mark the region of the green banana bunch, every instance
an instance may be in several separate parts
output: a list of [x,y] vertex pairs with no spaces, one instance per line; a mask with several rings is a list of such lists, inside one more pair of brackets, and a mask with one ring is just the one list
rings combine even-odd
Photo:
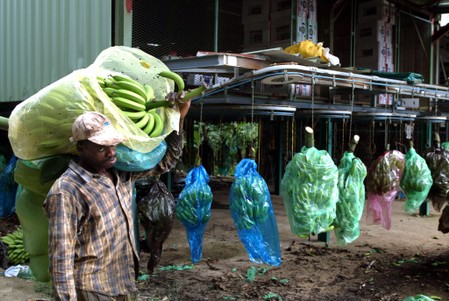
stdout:
[[[38,116],[33,119],[36,123],[29,126],[27,134],[31,137],[37,137],[42,136],[42,130],[43,128],[48,130],[48,139],[46,136],[38,140],[36,144],[37,149],[45,153],[55,151],[65,152],[66,142],[68,140],[67,133],[71,133],[72,123],[75,117],[83,112],[83,110],[77,106],[77,100],[71,92],[63,88],[53,90],[39,97],[37,106],[27,108],[33,116]],[[61,112],[70,111],[70,115],[73,115],[73,119],[69,116]]]
[[25,250],[23,240],[23,232],[20,225],[17,230],[0,238],[1,241],[8,245],[7,258],[13,265],[22,264],[26,262],[30,259],[30,254]]
[[[139,128],[152,138],[157,137],[163,134],[164,126],[164,121],[157,108],[168,107],[172,107],[173,103],[166,100],[159,100],[155,99],[155,94],[151,85],[143,85],[139,82],[127,76],[121,75],[111,75],[106,77],[97,76],[97,82],[102,89],[109,97],[114,104]],[[179,93],[183,91],[185,87],[182,77],[176,73],[169,70],[166,70],[159,73],[159,76],[175,81]],[[205,89],[204,85],[195,89],[185,94],[183,99],[190,99],[201,94]]]
[[210,205],[212,201],[213,197],[212,193],[210,189],[199,189],[197,190],[191,189],[187,192],[182,195],[182,201],[179,201],[176,210],[176,216],[188,227],[192,228],[200,224],[206,224],[210,219]]
[[208,175],[204,168],[200,165],[190,171],[186,179],[186,185],[179,195],[176,207],[176,215],[181,222],[188,228],[194,228],[199,225],[206,224],[210,219],[211,204],[213,200],[213,194],[209,185],[207,184],[208,180]]
[[336,204],[338,200],[338,189],[337,185],[338,177],[338,169],[329,154],[324,150],[319,150],[314,147],[308,147],[304,146],[299,153],[297,153],[287,165],[281,184],[281,194],[292,232],[300,237],[307,237],[311,234],[316,234],[332,230],[334,227],[332,223],[336,215]]
[[368,192],[381,195],[397,189],[400,187],[400,183],[402,175],[404,170],[405,164],[405,156],[400,151],[394,150],[390,150],[385,152],[381,155],[374,161],[372,163],[368,171],[368,174],[366,180],[366,187]]
[[154,99],[154,89],[149,85],[143,85],[137,81],[129,77],[120,75],[113,75],[106,77],[97,76],[97,82],[102,89],[109,97],[114,104],[140,129],[152,138],[162,136],[164,128],[164,119],[156,108],[169,107],[173,105],[168,101]]
[[232,214],[237,228],[240,229],[244,229],[248,230],[254,227],[258,224],[262,224],[269,216],[269,205],[265,200],[265,196],[263,188],[265,184],[261,177],[240,177],[235,179],[231,187],[230,194],[231,199],[230,208]]

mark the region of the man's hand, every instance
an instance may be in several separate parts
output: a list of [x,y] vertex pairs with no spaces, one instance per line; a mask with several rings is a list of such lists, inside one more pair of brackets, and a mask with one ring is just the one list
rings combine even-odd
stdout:
[[168,101],[173,104],[184,102],[184,97],[186,93],[186,91],[181,91],[181,93],[177,92],[170,92],[166,95],[165,100]]
[[180,116],[181,120],[186,116],[189,110],[191,104],[191,100],[189,100],[182,102],[178,102],[178,107],[180,112]]
[[170,92],[166,95],[165,99],[171,103],[178,106],[179,111],[181,115],[181,119],[184,119],[188,112],[190,107],[191,101],[190,99],[184,99],[185,94],[186,96],[186,91],[181,91],[181,93],[175,92]]

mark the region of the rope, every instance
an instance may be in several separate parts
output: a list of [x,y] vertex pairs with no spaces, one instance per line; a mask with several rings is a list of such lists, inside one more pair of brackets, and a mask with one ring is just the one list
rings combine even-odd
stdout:
[[312,116],[312,120],[311,124],[312,130],[314,127],[314,99],[315,83],[315,73],[313,73],[312,76],[312,85],[311,90],[312,88],[311,95],[311,99],[312,107],[311,105]]
[[[198,152],[197,154],[199,158],[201,158],[203,154],[202,151],[200,155],[200,151],[202,142],[202,127],[203,111],[203,107],[204,101],[203,96],[201,96],[200,101],[200,117],[198,129],[199,137],[198,135],[199,139]],[[202,150],[203,152],[203,149]]]
[[253,123],[254,109],[255,98],[254,96],[255,94],[254,89],[255,91],[254,82],[253,80],[251,83],[251,89],[252,93],[251,98],[251,124]]
[[355,88],[354,77],[352,80],[352,85],[351,102],[351,112],[349,128],[349,136],[348,138],[350,142],[352,138],[352,123],[353,117],[352,119],[354,103],[355,93]]
[[295,124],[295,119],[293,115],[292,120],[292,124],[291,137],[292,141],[291,150],[292,157],[293,157],[295,146],[295,139],[294,141],[295,135],[295,129],[296,125]]

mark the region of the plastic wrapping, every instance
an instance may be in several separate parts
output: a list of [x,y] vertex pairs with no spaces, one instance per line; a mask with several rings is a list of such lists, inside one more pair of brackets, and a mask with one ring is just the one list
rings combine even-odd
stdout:
[[164,156],[166,152],[167,148],[167,144],[164,139],[156,148],[151,151],[147,153],[143,153],[135,151],[121,144],[116,147],[117,163],[113,166],[119,170],[132,172],[149,170],[150,169],[157,165]]
[[153,273],[155,267],[159,264],[162,252],[163,244],[171,232],[175,215],[175,208],[176,202],[174,197],[168,190],[165,184],[158,179],[149,180],[148,194],[137,200],[139,220],[145,231],[145,238],[147,246],[150,251],[150,257],[147,265],[149,276]]
[[408,213],[412,213],[416,212],[424,201],[425,201],[433,183],[431,172],[424,158],[419,155],[413,147],[410,147],[405,157],[405,166],[403,175],[400,184],[402,190],[406,196],[406,201],[403,209]]
[[50,275],[48,271],[49,264],[48,251],[48,220],[42,207],[48,192],[54,181],[50,181],[43,183],[38,182],[41,171],[42,161],[35,162],[31,161],[18,160],[14,176],[15,181],[19,184],[16,201],[16,212],[22,228],[24,236],[24,245],[25,249],[30,255],[30,267],[37,281],[46,282],[50,280]]
[[449,206],[445,206],[440,216],[438,226],[438,231],[440,231],[445,234],[449,232]]
[[449,191],[449,152],[445,148],[433,147],[423,154],[423,156],[429,169],[430,169],[433,181],[433,184],[428,194],[427,199],[431,201],[433,206],[435,210],[440,211],[446,203]]
[[347,244],[352,242],[360,236],[360,222],[363,212],[365,204],[365,189],[364,180],[367,175],[367,169],[363,162],[352,153],[354,152],[345,152],[338,167],[339,174],[338,178],[339,200],[336,205],[335,232],[335,236],[338,243],[343,244]]
[[4,155],[0,154],[0,174],[6,166],[8,162],[7,161]]
[[447,142],[442,142],[441,145],[441,147],[449,151],[449,142],[445,141]]
[[18,185],[14,180],[14,171],[17,161],[17,157],[13,155],[5,167],[0,174],[0,218],[9,216],[15,212],[15,207],[16,194]]
[[400,184],[405,165],[405,156],[399,151],[395,150],[391,150],[385,152],[374,161],[369,168],[365,184],[368,196],[367,199],[368,204],[367,211],[367,224],[381,224],[385,229],[389,230],[391,226],[391,217],[392,203],[400,190]]
[[213,199],[213,195],[210,186],[208,185],[210,178],[203,166],[199,165],[191,170],[187,175],[185,181],[185,185],[178,198],[176,206],[176,215],[186,228],[187,236],[191,253],[191,261],[194,263],[198,263],[202,257],[202,244],[205,228],[211,216],[211,206]]
[[281,183],[281,194],[289,221],[292,232],[300,237],[326,232],[332,230],[332,224],[336,216],[336,204],[339,198],[337,185],[338,179],[338,169],[326,150],[319,150],[314,147],[308,148],[304,146],[299,153],[296,153],[292,159],[287,165],[285,173]]
[[76,117],[87,111],[97,111],[106,115],[117,130],[123,134],[127,139],[123,144],[130,149],[144,154],[152,151],[174,130],[179,130],[179,112],[176,107],[172,108],[159,108],[164,124],[164,132],[160,137],[151,138],[136,126],[134,122],[124,115],[103,91],[97,81],[97,76],[105,76],[119,74],[124,74],[136,79],[141,83],[151,85],[155,92],[155,97],[163,99],[167,93],[174,90],[174,85],[172,81],[157,75],[160,71],[169,69],[160,60],[138,49],[124,46],[115,46],[104,50],[97,58],[93,64],[84,69],[77,70],[44,88],[15,107],[10,116],[8,136],[15,155],[23,160],[33,160],[58,154],[76,154],[75,144],[69,141],[71,134],[71,126]]
[[279,237],[276,219],[269,190],[265,180],[257,173],[257,165],[253,159],[242,159],[236,167],[234,175],[234,181],[230,189],[230,211],[239,235],[241,241],[244,245],[249,255],[250,261],[258,263],[265,263],[275,266],[279,266],[282,262],[281,257]]
[[421,294],[417,294],[419,295],[411,296],[407,297],[402,300],[403,301],[432,301],[436,300],[428,296]]

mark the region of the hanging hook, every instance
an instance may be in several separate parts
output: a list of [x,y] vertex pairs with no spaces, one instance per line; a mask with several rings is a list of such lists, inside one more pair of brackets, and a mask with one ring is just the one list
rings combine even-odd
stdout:
[[311,100],[312,106],[311,104],[312,114],[312,120],[311,124],[312,130],[314,127],[314,104],[315,80],[315,73],[312,73],[311,86]]
[[348,139],[352,139],[352,116],[354,104],[355,92],[355,85],[354,78],[352,78],[352,83],[351,100],[351,114],[349,124],[349,135]]
[[204,99],[203,97],[204,93],[202,93],[202,94],[199,101],[200,103],[200,116],[198,128],[198,147],[197,156],[195,161],[195,165],[198,166],[201,164],[201,156],[200,152],[202,141],[202,128],[203,110]]
[[253,123],[254,107],[255,97],[255,93],[254,80],[252,80],[251,83],[251,123]]

